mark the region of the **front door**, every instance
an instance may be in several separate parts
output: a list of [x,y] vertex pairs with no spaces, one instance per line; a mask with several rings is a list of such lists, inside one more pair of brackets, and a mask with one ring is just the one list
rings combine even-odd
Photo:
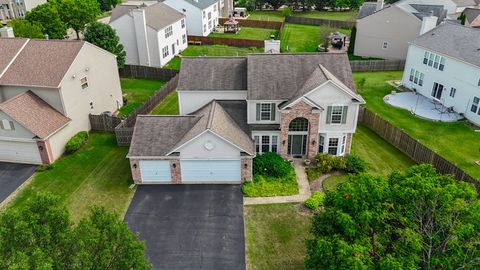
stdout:
[[441,99],[444,87],[443,85],[435,82],[432,91],[432,97],[437,98],[435,99],[439,100]]
[[307,135],[289,135],[289,147],[290,149],[289,154],[293,156],[294,157],[302,157],[306,155],[306,149]]

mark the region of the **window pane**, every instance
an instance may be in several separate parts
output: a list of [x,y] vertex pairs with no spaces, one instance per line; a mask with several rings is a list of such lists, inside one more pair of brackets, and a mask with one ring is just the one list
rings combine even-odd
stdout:
[[271,120],[271,107],[270,103],[262,103],[261,106],[261,120]]
[[270,142],[270,137],[268,136],[262,136],[262,151],[263,153],[271,151],[269,150]]
[[293,120],[292,120],[289,125],[289,131],[308,131],[308,120],[304,118],[297,118]]
[[272,152],[277,152],[278,137],[276,136],[272,136],[271,151]]
[[336,124],[340,124],[342,120],[343,106],[333,106],[332,109],[331,119],[331,123]]
[[337,155],[337,152],[339,140],[338,138],[330,138],[329,141],[328,153],[333,155]]
[[260,147],[259,136],[254,136],[256,151],[256,153],[259,153],[260,151]]
[[321,135],[319,137],[319,147],[318,152],[323,153],[324,151],[324,147],[325,137]]

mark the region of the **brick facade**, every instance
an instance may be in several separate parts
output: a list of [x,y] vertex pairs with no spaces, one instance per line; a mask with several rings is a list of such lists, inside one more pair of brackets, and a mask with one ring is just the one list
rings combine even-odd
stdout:
[[320,113],[313,111],[313,108],[304,101],[301,101],[296,104],[286,111],[281,113],[281,124],[280,147],[280,155],[285,158],[292,158],[288,153],[288,140],[289,126],[290,122],[296,118],[302,117],[308,120],[309,124],[308,138],[307,147],[307,152],[306,154],[307,158],[313,160],[317,152],[317,141],[319,126]]
[[252,167],[253,165],[252,158],[242,158],[241,161],[241,178],[242,182],[245,181],[251,181],[252,179]]
[[172,184],[180,184],[182,183],[181,179],[181,169],[180,160],[178,159],[172,159],[171,161],[170,159],[171,174]]
[[46,141],[37,141],[37,145],[41,158],[43,164],[49,164],[53,163],[54,160],[50,144],[48,140],[44,140]]
[[135,159],[130,159],[130,164],[131,168],[132,178],[135,184],[141,184],[141,174],[140,169],[139,160]]

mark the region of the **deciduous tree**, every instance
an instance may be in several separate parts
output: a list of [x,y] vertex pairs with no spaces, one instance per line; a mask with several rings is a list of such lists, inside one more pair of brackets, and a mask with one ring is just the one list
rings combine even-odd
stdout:
[[43,38],[42,27],[39,23],[36,22],[32,23],[24,19],[16,19],[9,22],[9,25],[13,28],[15,36],[17,37],[30,38],[36,38],[38,39]]
[[50,3],[44,3],[46,4],[39,5],[34,8],[26,14],[26,20],[33,24],[37,24],[41,25],[43,34],[47,34],[50,38],[55,39],[64,39],[67,34],[67,26],[62,20],[59,13],[55,7]]
[[116,55],[117,59],[118,67],[121,68],[124,66],[126,54],[124,50],[124,46],[120,43],[119,38],[116,34],[115,30],[111,27],[109,25],[98,22],[95,22],[87,26],[84,35],[84,39],[89,42],[98,46]]
[[333,191],[326,194],[325,209],[314,216],[312,230],[313,238],[308,240],[306,266],[310,269],[480,269],[480,205],[475,188],[470,184],[456,181],[450,176],[438,175],[430,165],[419,165],[411,168],[404,173],[393,173],[387,178],[364,175],[352,178]]
[[95,22],[98,15],[101,13],[99,3],[95,0],[58,0],[54,2],[61,16],[62,21],[69,27],[73,29],[76,33],[77,39],[81,39],[79,33],[83,31],[87,24]]

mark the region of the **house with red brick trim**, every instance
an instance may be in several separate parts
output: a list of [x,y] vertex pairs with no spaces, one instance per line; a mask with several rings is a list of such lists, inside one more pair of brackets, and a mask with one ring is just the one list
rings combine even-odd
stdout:
[[179,102],[180,116],[138,116],[128,156],[134,181],[139,184],[158,183],[239,183],[252,179],[252,160],[256,155],[268,152],[276,152],[287,159],[299,158],[314,159],[317,153],[329,153],[340,157],[350,152],[352,137],[356,130],[359,106],[366,101],[356,92],[347,54],[252,54],[245,57],[192,57],[183,58],[177,90]]

